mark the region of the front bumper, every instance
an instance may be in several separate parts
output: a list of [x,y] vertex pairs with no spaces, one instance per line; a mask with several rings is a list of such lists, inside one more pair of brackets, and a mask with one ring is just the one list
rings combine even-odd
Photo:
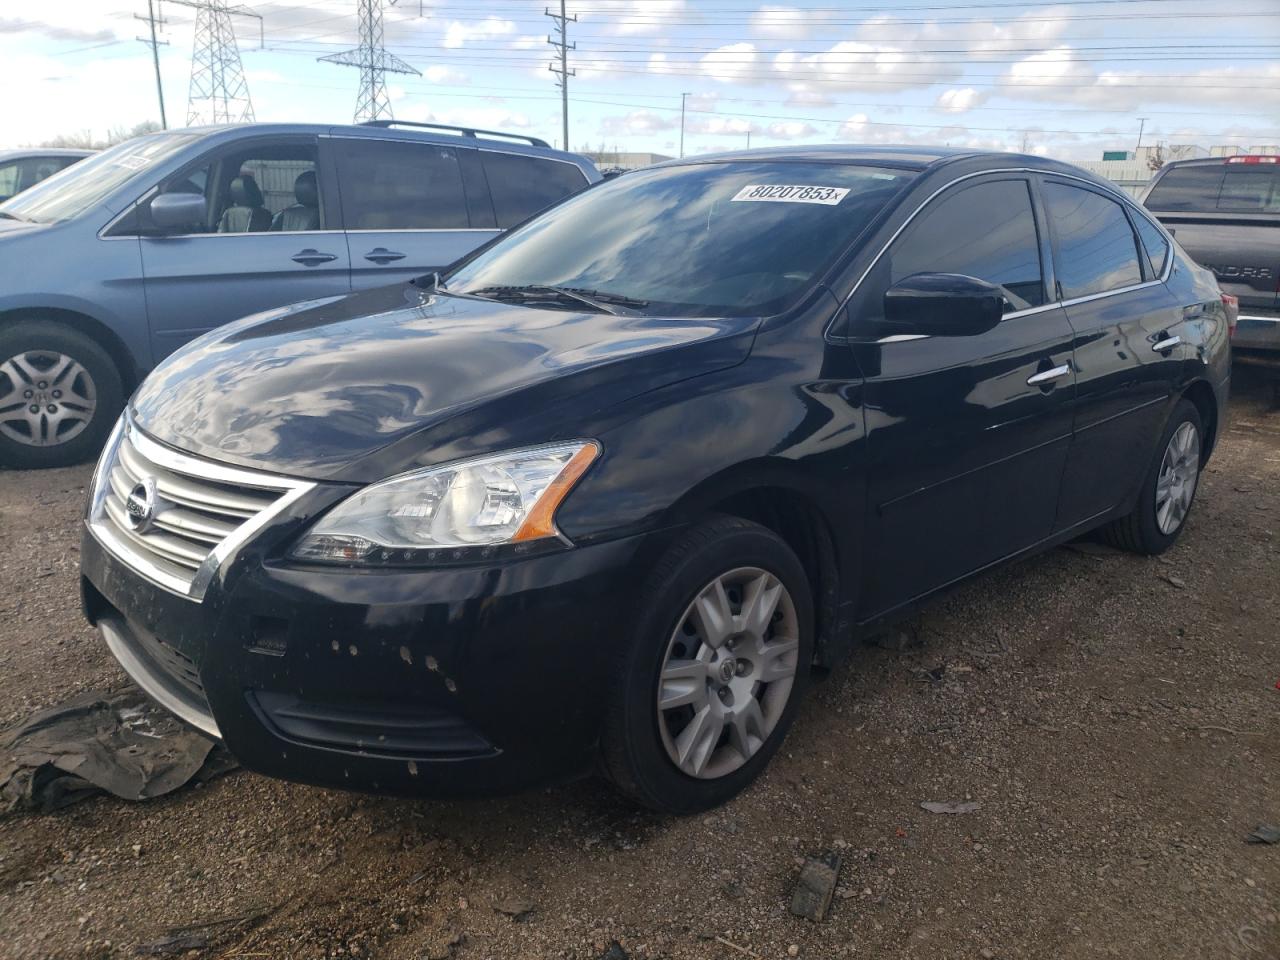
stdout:
[[356,570],[274,562],[251,550],[231,560],[198,602],[161,589],[120,561],[86,526],[81,553],[83,607],[127,672],[152,697],[192,725],[222,739],[244,766],[268,775],[322,785],[387,793],[459,795],[503,792],[573,775],[591,765],[613,658],[625,628],[629,586],[646,552],[643,535],[487,565],[421,570]]

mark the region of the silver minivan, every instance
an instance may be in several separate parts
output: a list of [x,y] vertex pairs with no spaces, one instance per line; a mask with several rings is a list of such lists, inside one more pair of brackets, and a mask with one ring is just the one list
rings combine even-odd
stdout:
[[474,129],[381,121],[355,126],[261,124],[185,129],[140,137],[88,158],[0,205],[0,466],[54,467],[86,460],[98,451],[125,398],[149,369],[181,344],[222,323],[296,302],[341,297],[357,289],[402,282],[442,269],[511,226],[601,178],[590,159],[552,149],[540,139]]

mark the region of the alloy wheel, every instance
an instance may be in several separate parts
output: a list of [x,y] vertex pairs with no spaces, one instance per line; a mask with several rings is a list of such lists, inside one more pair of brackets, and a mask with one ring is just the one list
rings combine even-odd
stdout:
[[80,362],[60,352],[48,350],[30,350],[10,357],[0,364],[0,434],[21,444],[32,446],[50,446],[67,442],[83,431],[93,418],[97,403],[97,392],[92,378]]
[[737,770],[759,751],[781,718],[794,687],[799,650],[799,621],[794,600],[777,576],[759,568],[743,566],[719,576],[701,590],[682,615],[668,643],[659,675],[657,696],[659,729],[669,758],[685,775],[712,780]]
[[1157,480],[1155,503],[1157,524],[1161,532],[1167,536],[1175,532],[1183,523],[1192,503],[1198,481],[1200,461],[1200,442],[1197,428],[1190,422],[1183,422],[1171,436],[1163,456]]

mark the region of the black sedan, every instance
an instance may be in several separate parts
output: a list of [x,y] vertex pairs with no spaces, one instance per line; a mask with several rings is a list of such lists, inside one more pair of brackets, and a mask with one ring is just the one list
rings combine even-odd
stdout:
[[134,395],[96,470],[82,551],[84,609],[129,674],[154,697],[260,772],[307,782],[392,793],[491,793],[599,769],[641,804],[688,812],[724,801],[757,777],[787,732],[814,664],[832,664],[856,641],[966,576],[1096,530],[1124,548],[1155,555],[1180,535],[1226,406],[1232,304],[1153,219],[1110,185],[1062,163],[1024,156],[935,150],[833,147],[749,152],[676,162],[632,173],[571,198],[483,248],[445,275],[250,317],[207,335],[161,364]]

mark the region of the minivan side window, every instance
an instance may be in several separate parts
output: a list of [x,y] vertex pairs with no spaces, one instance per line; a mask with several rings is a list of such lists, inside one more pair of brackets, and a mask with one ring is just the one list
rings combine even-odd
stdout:
[[1138,242],[1125,212],[1120,202],[1089,190],[1052,181],[1044,184],[1044,198],[1056,239],[1056,275],[1062,300],[1102,293],[1141,283],[1143,278],[1138,256]]
[[970,276],[1001,286],[1006,297],[1006,313],[1038,306],[1046,302],[1037,230],[1028,182],[1020,178],[984,182],[949,192],[927,206],[906,229],[881,260],[889,260],[888,276],[881,272],[883,289],[916,273],[952,273]]
[[1152,211],[1193,211],[1206,212],[1216,210],[1223,179],[1224,164],[1215,163],[1171,168],[1160,177],[1143,204]]
[[1146,217],[1138,213],[1131,211],[1133,220],[1148,258],[1151,270],[1151,277],[1156,278],[1162,276],[1170,251],[1170,245],[1158,228]]
[[589,181],[577,166],[567,162],[485,150],[481,150],[480,154],[492,196],[498,226],[504,229],[514,226],[541,210],[586,187]]
[[347,230],[449,229],[468,228],[470,224],[457,152],[454,148],[425,143],[335,138],[344,222]]

